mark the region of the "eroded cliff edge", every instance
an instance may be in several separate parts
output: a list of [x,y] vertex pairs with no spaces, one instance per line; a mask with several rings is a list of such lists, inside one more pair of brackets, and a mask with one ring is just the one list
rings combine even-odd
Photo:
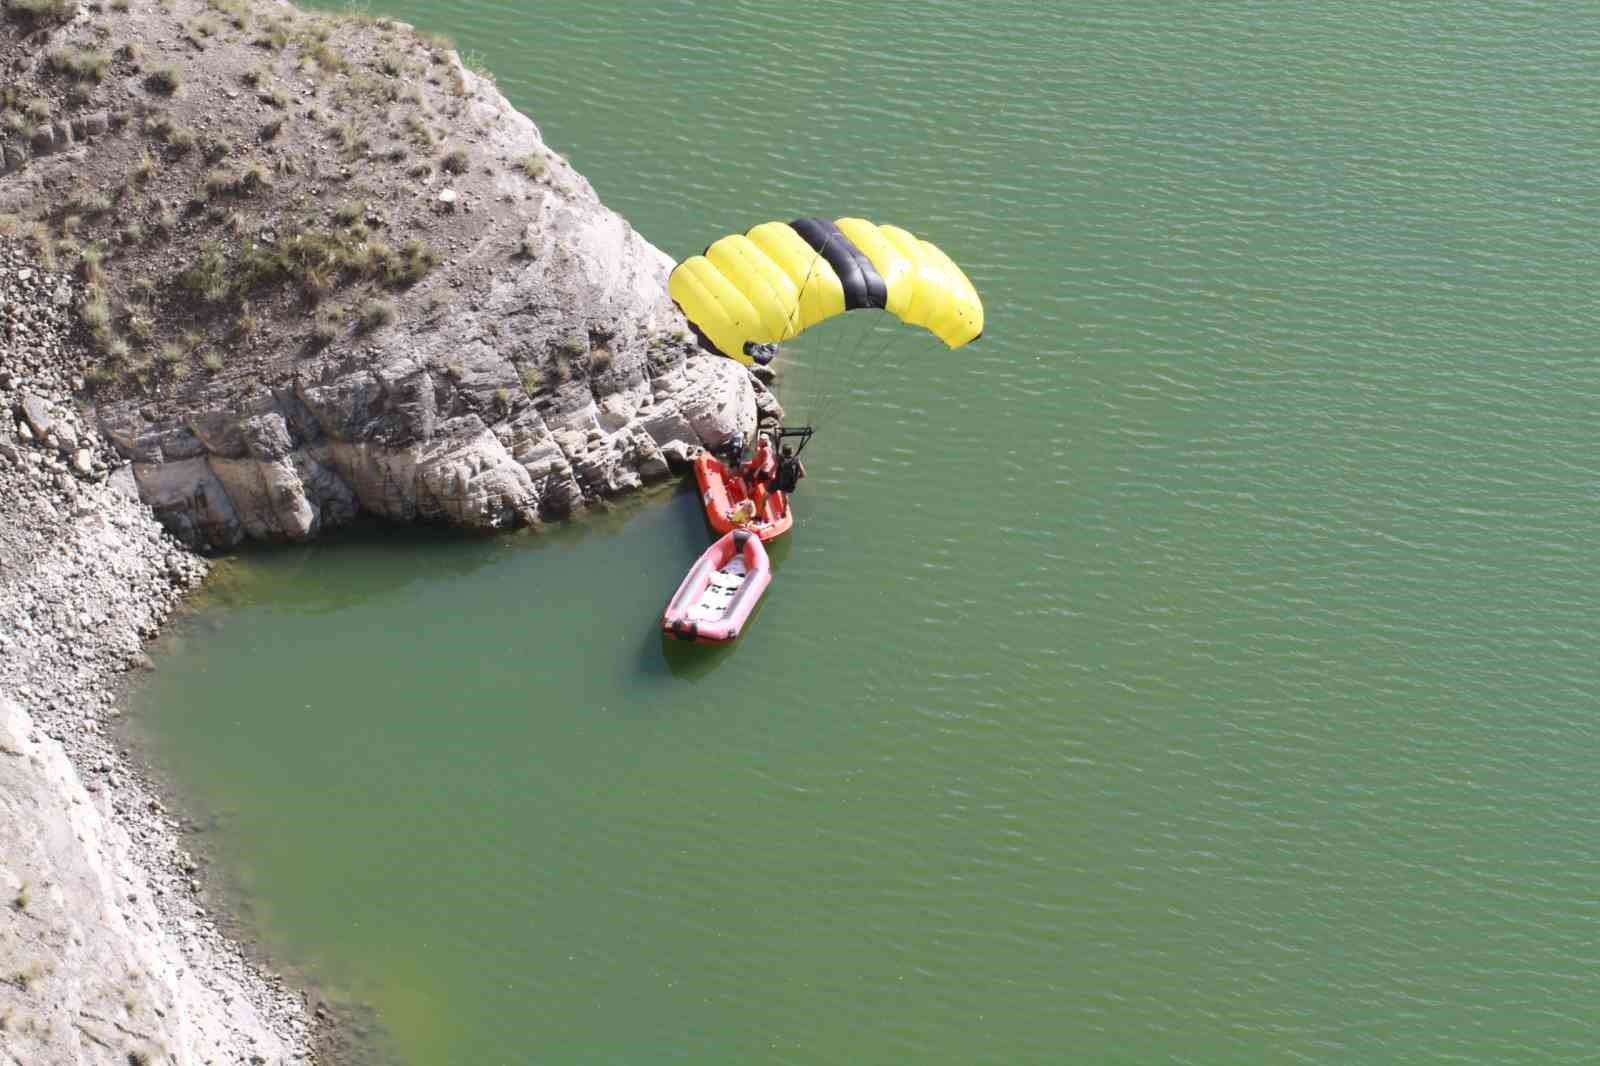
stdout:
[[670,260],[600,202],[591,186],[484,77],[466,68],[447,42],[380,18],[312,14],[265,0],[116,0],[79,9],[62,0],[10,0],[0,43],[18,80],[0,99],[0,228],[30,243],[41,260],[77,274],[84,286],[72,305],[94,359],[80,392],[164,525],[192,547],[229,547],[248,537],[307,539],[362,512],[399,521],[424,519],[492,529],[541,523],[668,476],[695,449],[781,413],[762,384],[733,362],[702,356],[665,291]]

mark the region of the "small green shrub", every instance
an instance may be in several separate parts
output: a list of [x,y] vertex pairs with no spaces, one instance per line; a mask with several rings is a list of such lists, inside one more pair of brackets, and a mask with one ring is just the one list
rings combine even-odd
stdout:
[[249,302],[245,301],[241,306],[234,328],[234,334],[242,340],[249,340],[253,338],[259,333],[261,325],[260,316],[254,311]]
[[162,95],[173,95],[181,84],[181,75],[176,66],[167,65],[151,71],[146,77],[144,81],[145,86],[151,91]]
[[415,35],[419,43],[432,51],[444,53],[455,51],[457,44],[449,37],[442,34],[417,31]]
[[320,350],[328,346],[337,338],[339,331],[339,324],[334,318],[324,315],[319,315],[314,321],[311,333],[307,340],[308,346],[314,350]]
[[396,287],[410,287],[425,277],[436,261],[435,255],[417,239],[408,242],[398,254],[390,253],[382,262],[379,268],[380,277],[385,284]]
[[406,116],[405,125],[414,144],[421,148],[427,149],[432,147],[434,143],[433,136],[426,123],[419,115],[413,113]]
[[289,44],[290,36],[283,24],[279,22],[269,22],[264,26],[258,29],[252,41],[253,45],[273,51],[281,51]]
[[108,195],[98,192],[89,192],[76,195],[69,199],[66,205],[66,210],[93,218],[109,213],[113,210],[114,204]]
[[396,313],[393,307],[389,302],[372,300],[364,304],[361,310],[358,322],[358,326],[361,332],[369,333],[393,323],[396,317]]
[[545,175],[549,169],[546,157],[539,153],[530,153],[517,160],[517,165],[529,177],[537,180]]
[[346,60],[329,45],[324,41],[314,44],[309,52],[309,57],[321,72],[330,74],[344,72],[348,66]]
[[103,284],[104,278],[102,263],[104,254],[102,249],[97,245],[91,244],[82,251],[79,266],[81,275],[86,284],[92,287],[97,287]]
[[32,249],[34,255],[45,268],[51,270],[56,269],[55,243],[48,228],[41,223],[34,223],[24,237]]
[[467,153],[464,149],[456,148],[444,155],[440,164],[445,171],[458,175],[466,172],[469,166],[469,158]]
[[495,75],[489,67],[483,54],[476,51],[470,51],[461,57],[463,66],[473,74],[493,84],[495,80]]
[[250,11],[250,4],[244,0],[206,0],[207,7],[227,16],[229,22],[237,29],[244,29],[247,23]]
[[46,66],[51,72],[78,82],[100,82],[111,61],[109,56],[101,52],[72,48],[66,48],[50,53],[46,59]]
[[219,302],[227,298],[231,290],[227,275],[227,262],[219,245],[209,241],[202,249],[196,262],[178,275],[178,284],[185,290],[207,302]]
[[71,21],[77,15],[78,5],[76,0],[5,0],[4,14],[11,20],[30,26],[43,26],[63,24]]
[[111,320],[111,308],[103,287],[93,286],[87,290],[79,308],[80,319],[91,332],[99,332],[109,327]]
[[253,162],[236,175],[230,171],[219,169],[211,171],[204,180],[204,188],[208,198],[214,199],[222,196],[243,197],[252,195],[266,188],[270,184],[267,172],[261,164]]

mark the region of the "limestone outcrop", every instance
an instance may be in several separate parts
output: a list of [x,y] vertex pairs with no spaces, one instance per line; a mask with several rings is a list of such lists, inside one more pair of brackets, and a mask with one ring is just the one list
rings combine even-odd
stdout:
[[600,202],[589,183],[545,147],[538,129],[489,83],[461,69],[469,114],[489,152],[504,157],[545,159],[548,179],[534,189],[508,171],[479,196],[496,196],[522,238],[518,256],[509,259],[480,244],[428,276],[406,299],[421,311],[375,339],[354,330],[271,384],[237,374],[158,402],[135,398],[99,404],[99,427],[132,464],[141,496],[174,534],[194,547],[225,548],[247,538],[304,540],[363,513],[397,521],[438,521],[484,530],[538,524],[671,476],[696,449],[755,431],[758,418],[782,415],[775,399],[743,366],[701,352],[665,291],[671,260]]
[[[154,417],[132,403],[100,410],[100,427],[131,463],[141,496],[174,534],[193,546],[229,547],[246,538],[305,540],[362,512],[397,521],[441,521],[484,530],[533,525],[669,477],[696,449],[757,428],[759,382],[730,360],[688,355],[678,348],[622,348],[601,382],[577,378],[555,385],[542,405],[522,398],[514,364],[488,345],[447,347],[450,335],[391,353],[375,354],[367,365],[325,364],[325,376],[305,376],[284,389],[261,388],[174,416]],[[442,370],[429,347],[454,352]],[[765,393],[759,407],[771,415],[775,402]]]
[[[133,5],[111,31],[63,5],[60,26],[34,31],[0,19],[0,42],[39,91],[12,127],[50,131],[50,151],[32,151],[0,178],[0,224],[86,282],[70,303],[95,353],[80,393],[162,523],[191,547],[227,548],[249,538],[305,540],[364,513],[396,521],[440,521],[483,530],[535,525],[669,477],[690,453],[780,414],[773,396],[740,365],[701,352],[665,289],[672,261],[602,203],[591,186],[494,87],[436,39],[397,23],[260,5],[199,52],[173,47],[191,18],[209,17],[203,0]],[[97,65],[64,100],[51,91],[88,56]]]

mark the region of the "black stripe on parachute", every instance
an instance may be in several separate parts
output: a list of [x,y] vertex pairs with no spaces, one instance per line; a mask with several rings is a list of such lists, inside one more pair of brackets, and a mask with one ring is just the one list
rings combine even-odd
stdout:
[[830,264],[842,283],[847,310],[866,308],[885,308],[887,301],[887,286],[868,257],[855,246],[833,221],[819,218],[801,218],[790,223],[791,227]]

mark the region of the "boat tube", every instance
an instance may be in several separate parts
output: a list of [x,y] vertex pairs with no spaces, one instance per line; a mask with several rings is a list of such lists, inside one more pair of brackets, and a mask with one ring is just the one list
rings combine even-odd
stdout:
[[754,531],[761,541],[771,541],[787,532],[794,522],[787,495],[781,491],[760,492],[741,474],[707,452],[701,451],[692,462],[708,522],[719,535],[738,529]]
[[759,537],[749,530],[735,529],[723,535],[706,550],[692,566],[663,612],[661,623],[663,632],[677,639],[703,644],[724,644],[736,639],[770,582],[771,572],[768,557]]

